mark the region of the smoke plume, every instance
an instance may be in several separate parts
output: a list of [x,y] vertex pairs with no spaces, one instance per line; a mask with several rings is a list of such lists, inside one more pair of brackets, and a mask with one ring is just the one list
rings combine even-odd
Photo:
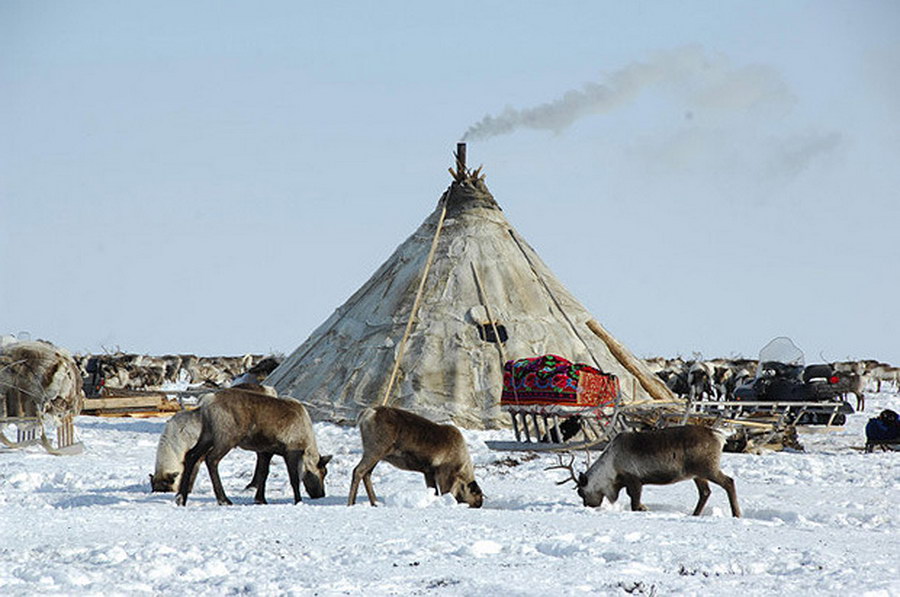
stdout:
[[560,132],[585,116],[607,113],[634,100],[648,89],[660,89],[675,95],[692,107],[703,108],[713,111],[751,110],[760,105],[787,105],[791,100],[787,87],[774,69],[758,65],[733,67],[725,57],[707,54],[702,48],[691,46],[658,54],[647,61],[633,63],[604,77],[602,81],[585,83],[580,89],[569,90],[555,100],[532,107],[520,109],[509,107],[497,115],[488,115],[469,127],[462,140],[481,140],[510,133],[523,128]]

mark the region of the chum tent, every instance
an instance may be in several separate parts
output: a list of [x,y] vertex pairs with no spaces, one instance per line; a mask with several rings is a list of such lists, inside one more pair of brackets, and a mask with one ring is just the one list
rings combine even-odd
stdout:
[[415,412],[436,421],[451,421],[468,429],[493,428],[509,425],[500,408],[504,361],[555,353],[574,362],[582,362],[619,377],[622,402],[672,398],[663,384],[595,321],[592,315],[569,293],[532,248],[507,220],[479,174],[465,168],[465,146],[460,144],[453,182],[441,197],[436,208],[357,291],[324,322],[265,380],[282,395],[289,395],[305,403],[314,419],[353,424],[364,408],[385,403]]

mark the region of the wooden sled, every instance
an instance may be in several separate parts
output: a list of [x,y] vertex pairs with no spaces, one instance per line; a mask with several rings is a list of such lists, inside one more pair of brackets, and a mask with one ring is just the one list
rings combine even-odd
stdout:
[[[486,445],[493,450],[504,451],[564,452],[604,446],[620,431],[625,427],[624,421],[614,410],[610,413],[590,411],[563,416],[557,413],[548,413],[535,409],[525,409],[518,411],[508,410],[512,419],[515,441],[486,441]],[[575,431],[570,437],[565,431],[561,434],[567,427]]]
[[[688,404],[688,412],[692,414],[713,415],[732,420],[759,420],[768,418],[780,425],[789,425],[803,427],[814,425],[829,428],[839,426],[845,417],[846,403],[835,401],[811,402],[787,401],[780,402],[760,401],[695,401]],[[822,422],[801,423],[805,415],[811,415]]]
[[507,362],[504,368],[504,384],[500,407],[510,415],[515,441],[486,441],[489,448],[501,451],[568,451],[599,446],[608,442],[617,431],[622,419],[616,415],[619,401],[619,386],[617,378],[584,364],[570,362],[556,355],[544,356]]
[[[75,440],[73,417],[67,415],[56,429],[56,445],[51,441],[46,432],[42,419],[38,417],[14,417],[0,418],[0,444],[10,449],[20,449],[35,445],[40,445],[49,453],[55,455],[73,455],[82,453],[84,449],[83,443]],[[7,437],[6,432],[8,426],[14,426],[16,431],[14,440]]]

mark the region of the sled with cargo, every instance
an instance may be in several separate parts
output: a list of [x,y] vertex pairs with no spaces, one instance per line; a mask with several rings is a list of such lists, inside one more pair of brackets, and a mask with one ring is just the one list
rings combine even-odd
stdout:
[[8,344],[0,348],[0,445],[14,450],[38,444],[53,455],[68,455],[82,453],[83,444],[76,440],[74,419],[80,412],[84,398],[79,371],[67,351],[58,348],[46,342],[23,341]]
[[558,355],[549,354],[542,356],[509,361],[504,365],[503,387],[500,404],[502,410],[510,416],[515,441],[486,441],[489,448],[501,451],[565,451],[590,448],[606,443],[625,423],[619,412],[620,392],[618,377],[583,363],[574,363]]

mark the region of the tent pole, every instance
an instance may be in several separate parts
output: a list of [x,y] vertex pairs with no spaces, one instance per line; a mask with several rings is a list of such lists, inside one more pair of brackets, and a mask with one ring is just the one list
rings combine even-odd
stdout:
[[451,192],[448,190],[442,199],[442,209],[430,249],[416,295],[403,336],[400,343],[394,365],[384,394],[381,401],[381,406],[386,406],[402,360],[415,317],[421,301],[426,280],[428,276],[432,263],[444,222],[447,210],[447,201]]
[[[635,358],[595,320],[591,319],[586,322],[587,327],[599,338],[604,342],[612,354],[636,379],[653,399],[668,401],[679,401],[672,393],[658,378],[647,376],[640,368]],[[634,395],[633,399],[638,398]]]

